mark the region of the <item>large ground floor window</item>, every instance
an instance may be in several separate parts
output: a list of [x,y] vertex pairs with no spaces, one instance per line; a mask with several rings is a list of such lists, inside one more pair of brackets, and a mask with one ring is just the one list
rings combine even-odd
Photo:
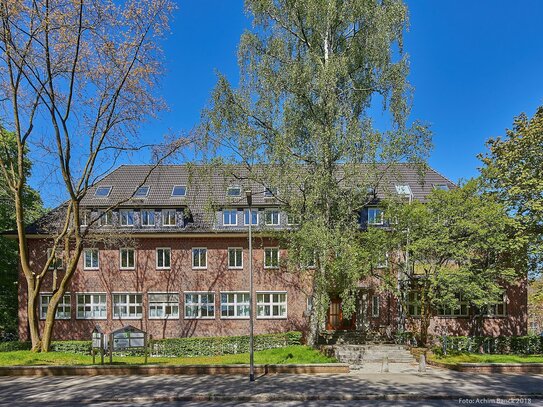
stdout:
[[287,318],[287,292],[257,292],[257,318],[261,319],[272,318]]

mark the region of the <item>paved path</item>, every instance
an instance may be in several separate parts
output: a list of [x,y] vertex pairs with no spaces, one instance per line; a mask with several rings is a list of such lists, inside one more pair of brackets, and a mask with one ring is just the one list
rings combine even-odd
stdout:
[[472,374],[440,370],[434,370],[427,374],[384,373],[358,373],[327,375],[271,375],[259,377],[256,382],[250,383],[246,376],[124,376],[68,377],[0,377],[0,406],[60,405],[91,405],[95,406],[118,405],[160,405],[174,405],[178,402],[187,402],[191,405],[212,400],[211,406],[217,401],[240,402],[252,405],[257,402],[278,405],[313,405],[317,406],[350,405],[349,400],[393,400],[426,399],[430,405],[440,405],[434,400],[448,400],[446,404],[459,398],[501,398],[523,396],[531,396],[533,405],[543,398],[543,375],[510,375],[498,374],[490,375]]

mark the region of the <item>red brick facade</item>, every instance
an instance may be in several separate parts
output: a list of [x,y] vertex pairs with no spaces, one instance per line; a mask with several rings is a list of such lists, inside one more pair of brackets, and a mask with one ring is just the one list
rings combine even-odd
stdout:
[[[69,287],[71,308],[70,319],[60,319],[55,323],[54,339],[89,339],[91,331],[98,324],[106,333],[129,324],[149,332],[155,338],[199,336],[247,335],[249,325],[248,318],[225,318],[221,316],[221,292],[247,292],[249,286],[248,249],[247,238],[241,235],[204,234],[175,237],[134,237],[112,247],[96,244],[99,251],[99,266],[97,270],[84,269],[84,255]],[[264,268],[264,247],[276,247],[273,241],[257,237],[253,243],[254,292],[286,292],[287,308],[285,318],[255,318],[255,334],[307,329],[307,301],[310,296],[311,278],[310,271],[302,273],[288,273],[284,270]],[[507,288],[505,316],[475,318],[472,311],[468,317],[454,317],[436,316],[431,320],[430,333],[437,335],[525,335],[527,331],[527,307],[526,280]],[[380,291],[375,282],[361,283],[360,299],[356,316],[350,329],[382,334],[394,332],[398,325],[398,301],[392,294]],[[179,317],[170,319],[149,319],[148,293],[166,292],[179,294]],[[107,315],[106,319],[78,319],[77,314],[77,295],[83,293],[106,293]],[[185,317],[185,293],[204,292],[214,293],[215,312],[212,318],[191,319]],[[113,318],[113,293],[142,293],[142,317],[135,319]],[[19,333],[22,340],[29,339],[26,317],[26,289],[24,279],[21,275],[19,289]],[[45,240],[31,239],[29,245],[31,257],[38,270],[45,260],[48,244]],[[131,270],[121,270],[119,247],[131,247],[135,249],[135,268]],[[199,247],[207,248],[207,268],[195,270],[192,265],[192,249]],[[171,248],[171,265],[169,269],[156,269],[156,248]],[[233,269],[228,267],[228,248],[243,248],[243,268]],[[50,272],[40,288],[43,293],[52,292],[54,272]],[[416,330],[418,318],[411,318],[407,320],[406,330]]]
[[[99,270],[84,270],[82,257],[69,289],[71,296],[71,320],[56,320],[54,331],[54,339],[87,339],[96,324],[107,332],[129,324],[147,331],[155,338],[195,336],[213,336],[244,335],[248,333],[249,319],[221,318],[220,292],[247,292],[249,286],[248,243],[246,238],[211,236],[203,237],[153,238],[136,238],[132,245],[136,250],[136,265],[134,270],[121,270],[119,264],[119,249],[107,248],[99,245]],[[276,246],[267,239],[254,238],[253,244],[254,292],[278,291],[287,293],[287,318],[255,318],[255,334],[293,330],[305,330],[305,319],[309,282],[307,275],[283,273],[280,269],[263,269],[263,247]],[[148,292],[170,292],[179,294],[179,319],[148,319]],[[215,294],[215,317],[210,319],[188,319],[184,317],[184,296],[185,292],[211,292]],[[77,319],[76,293],[107,293],[107,319]],[[143,317],[138,319],[113,319],[112,293],[143,293]],[[22,340],[28,339],[26,315],[26,287],[22,276],[20,282],[19,334]],[[156,270],[156,247],[171,247],[171,268],[166,270]],[[229,247],[243,247],[243,269],[228,269],[227,254]],[[207,247],[207,269],[192,269],[192,247]],[[31,239],[30,249],[38,267],[45,258],[47,242]],[[43,283],[41,291],[46,293],[52,290],[52,271]]]

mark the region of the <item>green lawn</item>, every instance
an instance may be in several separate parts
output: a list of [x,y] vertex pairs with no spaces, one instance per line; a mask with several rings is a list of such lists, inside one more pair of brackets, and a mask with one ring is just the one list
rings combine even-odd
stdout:
[[[0,352],[0,366],[13,366],[22,365],[26,366],[39,365],[92,365],[92,356],[61,352],[35,353],[28,351],[14,351],[12,352]],[[310,347],[300,345],[255,352],[255,364],[297,364],[320,363],[332,363],[337,361]],[[147,363],[152,364],[182,365],[193,364],[217,364],[221,365],[249,363],[249,353],[244,354],[228,355],[208,357],[188,357],[180,358],[150,357]],[[144,364],[144,357],[123,357],[114,355],[113,364]],[[110,360],[106,355],[105,362]]]
[[460,355],[445,356],[441,357],[431,356],[431,359],[439,362],[448,364],[469,363],[543,363],[543,355],[516,355],[494,354],[458,354]]

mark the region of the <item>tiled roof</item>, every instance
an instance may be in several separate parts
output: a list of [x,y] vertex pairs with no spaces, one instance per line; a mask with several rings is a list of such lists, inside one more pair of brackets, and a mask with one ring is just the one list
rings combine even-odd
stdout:
[[[183,231],[198,231],[213,229],[213,217],[208,209],[214,207],[242,207],[247,206],[244,190],[251,189],[253,194],[253,207],[269,207],[278,205],[276,200],[264,196],[265,186],[243,179],[247,174],[246,167],[233,165],[218,167],[191,165],[163,165],[155,167],[148,165],[122,165],[93,185],[81,202],[82,207],[97,208],[105,208],[119,204],[119,207],[162,208],[172,207],[177,208],[187,208],[193,217]],[[378,167],[376,173],[382,174],[376,182],[376,195],[379,200],[387,196],[396,194],[396,185],[409,185],[414,199],[424,201],[435,185],[440,184],[453,189],[456,185],[430,167],[421,173],[419,167],[407,164],[396,164],[385,168]],[[38,233],[53,215],[49,214],[28,229],[29,233]],[[148,196],[144,198],[131,198],[137,188],[142,185],[150,186]],[[177,185],[183,185],[187,187],[186,197],[172,197],[172,188]],[[241,197],[228,197],[226,192],[229,186],[241,186]],[[107,197],[96,197],[95,192],[99,186],[111,186],[111,191]],[[368,166],[360,165],[361,178],[370,170]],[[261,167],[264,172],[266,167]]]

